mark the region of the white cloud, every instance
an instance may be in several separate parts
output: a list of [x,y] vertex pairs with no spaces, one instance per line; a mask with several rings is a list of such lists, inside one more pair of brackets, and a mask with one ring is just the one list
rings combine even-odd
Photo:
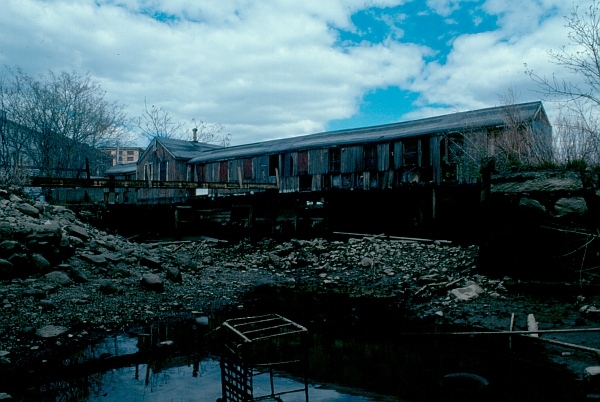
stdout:
[[[518,7],[503,0],[429,0],[428,5],[438,14],[447,17],[460,7],[478,8],[498,18],[498,30],[476,34],[452,34],[451,50],[443,62],[424,62],[437,51],[418,45],[420,38],[409,38],[396,24],[417,17],[393,11],[382,17],[394,34],[381,43],[340,43],[340,29],[353,32],[370,27],[355,27],[351,18],[357,11],[371,7],[388,7],[403,4],[405,0],[343,0],[323,2],[316,0],[241,0],[192,2],[187,0],[4,0],[0,17],[0,64],[18,65],[31,74],[54,70],[89,72],[107,92],[107,97],[128,105],[128,113],[134,117],[141,113],[145,99],[170,111],[177,120],[201,119],[209,123],[221,123],[232,136],[235,144],[323,131],[330,120],[349,118],[357,112],[364,95],[379,88],[398,87],[418,92],[420,96],[415,106],[422,108],[422,117],[436,113],[432,105],[450,106],[450,110],[466,110],[491,106],[509,86],[519,88],[525,101],[536,97],[531,80],[524,74],[523,62],[543,75],[551,75],[556,68],[548,60],[547,51],[567,44],[567,34],[562,16],[570,12],[571,6],[559,0],[523,0]],[[426,24],[427,13],[418,18]]]
[[[555,50],[568,43],[567,30],[563,16],[567,13],[568,9],[558,7],[558,2],[536,0],[521,2],[519,7],[501,0],[488,0],[484,6],[486,12],[498,14],[499,30],[474,34],[465,34],[457,36],[452,43],[452,48],[444,64],[433,62],[428,65],[421,76],[415,81],[411,89],[420,94],[417,104],[425,109],[408,114],[402,118],[424,117],[434,112],[427,105],[449,105],[450,110],[464,111],[501,104],[509,89],[516,89],[519,95],[519,101],[543,100],[536,85],[525,72],[525,64],[542,76],[550,77],[554,74],[571,80],[578,79],[573,76],[567,76],[568,72],[551,63],[547,53],[551,49]],[[556,107],[547,101],[545,105],[550,114]]]
[[431,8],[435,12],[441,16],[446,17],[450,15],[455,11],[461,8],[462,3],[475,2],[479,0],[427,0],[427,6]]
[[[388,6],[400,3],[392,0],[330,2],[277,0],[263,1],[226,1],[202,2],[202,6],[192,6],[190,1],[148,1],[118,0],[82,1],[9,0],[4,3],[0,21],[0,63],[20,66],[32,74],[49,69],[88,71],[107,92],[107,97],[128,105],[128,113],[133,116],[141,114],[144,100],[168,109],[179,120],[199,119],[222,124],[233,136],[233,144],[308,133],[323,130],[329,120],[349,117],[356,112],[362,95],[370,89],[406,83],[418,75],[423,67],[423,53],[429,49],[391,41],[378,44],[364,43],[343,48],[338,45],[338,31],[332,27],[354,30],[350,17],[355,11],[366,6]],[[167,16],[167,24],[139,13],[144,10],[157,10]]]

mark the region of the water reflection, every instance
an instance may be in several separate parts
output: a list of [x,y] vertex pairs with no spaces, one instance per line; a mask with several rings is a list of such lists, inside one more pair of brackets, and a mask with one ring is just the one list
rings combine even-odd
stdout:
[[[165,368],[158,372],[150,370],[149,381],[138,377],[138,372],[147,370],[147,365],[112,370],[103,375],[101,386],[86,400],[107,402],[167,401],[216,401],[221,395],[221,383],[219,362],[215,359],[208,358],[199,362],[197,375],[194,374],[194,364],[188,364]],[[383,398],[362,396],[345,393],[322,386],[310,385],[309,389],[310,401],[328,401],[351,402],[382,401]],[[257,376],[254,385],[256,391],[261,394],[268,393],[270,388],[269,377]],[[302,387],[302,383],[288,378],[276,377],[275,381],[284,388]],[[282,398],[286,402],[305,402],[304,395],[289,394]]]
[[[13,384],[14,388],[9,390],[15,401],[67,401],[71,402],[96,401],[128,401],[215,401],[222,396],[221,375],[219,360],[205,352],[206,316],[192,323],[156,324],[147,328],[139,328],[128,334],[121,334],[107,337],[96,343],[76,351],[56,362],[48,362],[52,367],[38,367],[38,373],[32,372],[26,387]],[[385,397],[350,388],[339,388],[313,382],[309,384],[309,401],[336,401],[351,402],[384,401]],[[303,387],[303,380],[284,373],[274,375],[275,387],[285,389]],[[270,375],[255,375],[253,386],[257,395],[268,395],[271,388]],[[305,401],[305,394],[287,394],[281,398],[286,402]]]
[[[402,323],[394,323],[387,314],[388,321],[374,319],[373,312],[349,323],[339,314],[330,314],[319,321],[302,318],[296,322],[310,323],[309,372],[309,401],[398,401],[402,399],[417,401],[485,400],[491,401],[576,400],[578,386],[564,368],[550,363],[541,346],[524,337],[515,338],[509,343],[506,338],[438,336],[422,324],[408,327],[413,333],[410,337]],[[7,374],[0,379],[0,392],[9,392],[16,401],[216,401],[222,394],[219,360],[208,353],[207,334],[225,319],[201,317],[194,321],[156,324],[146,328],[136,328],[129,333],[113,336],[75,351],[58,361],[37,364],[26,373]],[[289,373],[279,373],[275,376],[276,388],[293,389],[304,386],[302,380]],[[271,379],[267,376],[255,376],[255,395],[269,394]],[[284,402],[305,401],[303,393],[283,395]],[[322,384],[344,384],[350,388],[335,387]],[[436,328],[442,332],[453,330],[449,328]],[[366,389],[379,394],[370,394],[360,390]]]

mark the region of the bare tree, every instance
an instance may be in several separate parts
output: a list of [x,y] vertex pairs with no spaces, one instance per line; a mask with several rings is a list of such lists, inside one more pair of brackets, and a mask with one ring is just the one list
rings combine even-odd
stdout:
[[6,67],[1,89],[2,106],[6,114],[6,119],[12,123],[10,151],[18,154],[16,158],[40,170],[48,176],[57,170],[67,171],[84,168],[86,159],[94,159],[96,152],[95,148],[99,143],[113,140],[123,135],[125,118],[124,107],[115,102],[105,101],[105,93],[99,85],[91,80],[89,74],[83,75],[65,72],[55,73],[51,71],[36,78],[25,73],[19,68],[13,69]]
[[554,75],[550,78],[540,76],[530,69],[526,69],[528,74],[538,85],[546,96],[560,100],[586,99],[600,106],[600,5],[598,0],[593,0],[591,5],[582,14],[576,5],[569,15],[565,17],[566,25],[570,30],[568,37],[569,43],[574,50],[565,46],[557,51],[550,50],[548,54],[551,62],[566,69],[576,76],[582,79],[582,84],[565,80],[560,80]]
[[598,114],[600,106],[600,0],[592,0],[591,5],[582,11],[575,5],[569,15],[565,16],[566,27],[570,29],[568,36],[569,47],[564,46],[557,51],[549,51],[548,54],[551,62],[573,74],[573,80],[559,79],[554,74],[550,78],[539,75],[526,66],[526,72],[538,86],[540,92],[549,100],[557,101],[561,107],[561,112],[555,124],[557,129],[555,140],[558,162],[565,163],[572,163],[577,160],[586,164],[598,165],[600,161],[597,157],[600,153],[600,133],[598,123]]
[[556,159],[559,163],[572,167],[581,166],[590,166],[597,165],[600,160],[600,120],[598,116],[595,112],[595,108],[590,103],[574,102],[567,107],[561,108],[561,112],[554,122],[554,151]]
[[229,146],[231,141],[231,133],[224,134],[222,125],[218,123],[213,124],[209,124],[199,120],[192,119],[192,131],[196,130],[196,138],[192,138],[198,141],[208,143],[215,142],[225,147]]
[[182,136],[183,123],[174,120],[174,119],[170,113],[162,107],[152,105],[149,107],[146,99],[144,99],[145,108],[141,116],[137,118],[136,123],[137,126],[140,130],[141,135],[151,141],[155,137],[174,138],[178,138]]
[[448,134],[442,144],[442,174],[444,179],[457,179],[478,177],[483,170],[490,169],[500,172],[537,166],[547,166],[553,162],[553,153],[551,129],[547,126],[537,124],[528,117],[523,116],[518,105],[518,93],[510,87],[505,94],[500,97],[500,101],[503,105],[502,117],[503,123],[495,128],[466,127],[459,133]]
[[149,106],[146,99],[144,101],[145,108],[141,116],[135,120],[135,124],[139,129],[142,136],[149,140],[151,140],[156,137],[170,138],[208,143],[217,143],[223,146],[230,146],[231,134],[224,134],[222,125],[218,123],[212,124],[193,118],[190,123],[191,129],[187,129],[185,123],[175,120],[170,112],[161,107],[154,105]]

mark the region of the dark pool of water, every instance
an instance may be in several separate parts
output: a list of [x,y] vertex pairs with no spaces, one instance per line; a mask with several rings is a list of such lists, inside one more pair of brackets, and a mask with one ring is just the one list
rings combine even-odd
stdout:
[[[322,299],[314,295],[282,294],[276,292],[257,296],[247,302],[242,310],[234,309],[196,318],[185,322],[159,323],[143,328],[133,328],[130,333],[111,336],[99,342],[79,349],[55,362],[41,363],[22,377],[0,380],[0,391],[11,393],[16,400],[58,401],[216,401],[222,394],[219,361],[214,347],[221,339],[217,328],[228,318],[277,312],[308,328],[307,360],[309,364],[307,378],[309,401],[446,401],[471,400],[500,401],[580,400],[586,397],[572,373],[550,359],[544,346],[523,337],[515,337],[509,342],[508,337],[462,336],[446,336],[439,333],[465,328],[440,327],[434,322],[415,321],[403,315],[391,300],[355,300],[346,297]],[[305,385],[302,373],[293,369],[276,372],[274,382],[276,392],[299,389]],[[254,396],[267,395],[271,386],[268,374],[255,375]],[[282,401],[305,401],[305,392],[283,394]]]

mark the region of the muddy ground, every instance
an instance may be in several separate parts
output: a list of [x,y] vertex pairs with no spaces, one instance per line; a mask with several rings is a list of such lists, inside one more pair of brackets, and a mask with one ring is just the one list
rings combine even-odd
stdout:
[[[513,331],[528,330],[528,315],[534,314],[539,330],[600,328],[600,297],[591,283],[566,283],[534,286],[506,277],[491,277],[484,274],[479,266],[477,245],[459,245],[444,241],[421,241],[373,236],[305,240],[245,242],[234,244],[207,238],[140,244],[95,228],[67,208],[31,201],[6,191],[1,198],[0,225],[0,370],[8,372],[48,359],[62,350],[116,332],[124,332],[141,325],[168,320],[180,320],[208,315],[217,310],[230,309],[238,315],[252,314],[251,306],[264,289],[315,295],[338,295],[346,300],[377,301],[388,307],[385,314],[397,314],[412,320],[461,325],[479,331],[508,331],[514,319]],[[576,368],[583,379],[590,353],[567,348],[558,352],[563,359],[586,354],[586,363]],[[600,338],[595,331],[577,337],[576,342],[590,348],[600,348]],[[271,313],[281,313],[282,306],[273,304]],[[345,314],[346,306],[340,306],[340,314]],[[313,320],[320,313],[309,312]]]

